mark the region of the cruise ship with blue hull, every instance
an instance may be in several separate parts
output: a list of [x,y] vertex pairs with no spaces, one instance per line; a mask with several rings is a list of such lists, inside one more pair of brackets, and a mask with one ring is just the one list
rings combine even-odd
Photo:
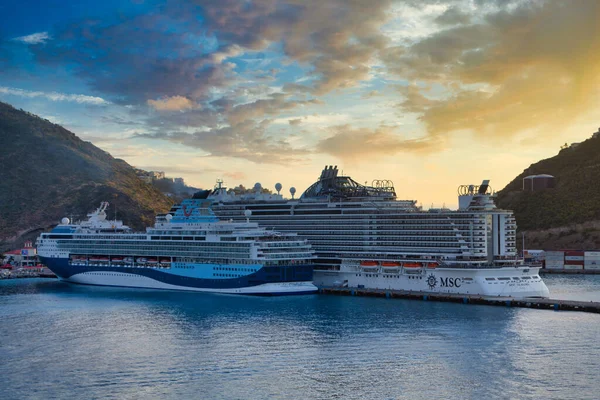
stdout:
[[157,216],[155,226],[143,232],[134,232],[120,221],[106,219],[108,203],[104,203],[95,211],[89,214],[87,221],[72,223],[66,218],[50,232],[42,234],[38,240],[38,253],[41,261],[63,281],[79,284],[159,289],[196,291],[253,295],[286,295],[315,293],[318,289],[312,284],[314,260],[314,254],[310,244],[292,233],[281,233],[259,227],[256,223],[244,222],[219,221],[210,210],[207,192],[199,192],[191,199],[187,199],[172,209],[172,214]]

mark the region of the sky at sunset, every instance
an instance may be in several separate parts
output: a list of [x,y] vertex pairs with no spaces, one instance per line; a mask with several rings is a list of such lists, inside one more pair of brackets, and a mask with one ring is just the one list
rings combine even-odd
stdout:
[[498,191],[533,162],[556,155],[561,144],[585,140],[600,127],[600,0],[547,1],[473,0],[292,0],[102,1],[26,0],[0,3],[0,100],[44,117],[138,168],[163,171],[196,187],[211,188],[219,177],[229,186],[259,182],[268,189],[281,182],[286,196],[291,185],[302,192],[318,177],[324,165],[335,165],[360,183],[377,179],[392,179],[399,198],[415,199],[425,205],[456,207],[456,187],[490,178],[492,187]]

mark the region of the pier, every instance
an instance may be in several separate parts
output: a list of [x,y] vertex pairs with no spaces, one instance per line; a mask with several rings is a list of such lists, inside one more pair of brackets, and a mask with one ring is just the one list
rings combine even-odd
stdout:
[[589,270],[583,269],[579,270],[557,269],[540,269],[540,272],[539,270],[540,275],[545,274],[556,274],[577,275],[600,275],[600,270]]
[[451,302],[456,303],[511,307],[542,309],[560,311],[574,311],[596,313],[600,313],[600,302],[588,301],[580,301],[553,299],[530,298],[524,299],[493,298],[477,295],[442,293],[406,291],[398,290],[375,289],[359,288],[325,287],[319,287],[319,294],[338,295],[395,298],[428,301]]

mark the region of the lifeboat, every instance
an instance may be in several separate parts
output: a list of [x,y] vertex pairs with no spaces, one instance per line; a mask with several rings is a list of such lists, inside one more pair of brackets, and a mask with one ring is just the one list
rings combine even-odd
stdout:
[[363,261],[359,264],[364,267],[365,266],[377,266],[380,264],[376,261]]
[[430,269],[435,269],[439,264],[436,262],[429,262],[431,263],[427,263],[427,268]]
[[86,257],[84,256],[71,256],[70,262],[74,264],[80,265],[84,265],[87,261]]
[[401,264],[398,262],[383,262],[380,264],[384,267],[399,267]]
[[401,265],[399,262],[385,262],[385,261],[381,263],[381,264],[383,272],[388,273],[393,273],[398,272]]
[[365,272],[375,272],[379,270],[379,263],[376,261],[363,261],[360,263],[361,269]]
[[160,263],[166,264],[170,264],[171,263],[170,259],[166,258],[161,258],[160,261]]
[[148,263],[153,264],[157,263],[159,261],[155,258],[149,258],[147,261]]
[[408,274],[414,274],[421,273],[422,268],[422,264],[420,263],[419,263],[408,262],[403,264],[404,272]]
[[147,261],[147,259],[143,257],[140,257],[136,259],[136,262],[139,263],[146,263]]

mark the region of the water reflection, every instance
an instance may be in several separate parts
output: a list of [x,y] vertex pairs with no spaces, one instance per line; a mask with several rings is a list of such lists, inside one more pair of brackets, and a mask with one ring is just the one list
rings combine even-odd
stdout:
[[581,397],[592,397],[598,388],[594,376],[600,354],[596,339],[599,333],[600,317],[594,314],[574,313],[376,298],[309,296],[265,298],[95,287],[72,286],[55,281],[25,280],[0,283],[0,336],[11,338],[0,343],[0,368],[8,398],[36,397],[169,398],[399,398],[476,398],[491,397],[518,398],[568,398],[576,387]]

